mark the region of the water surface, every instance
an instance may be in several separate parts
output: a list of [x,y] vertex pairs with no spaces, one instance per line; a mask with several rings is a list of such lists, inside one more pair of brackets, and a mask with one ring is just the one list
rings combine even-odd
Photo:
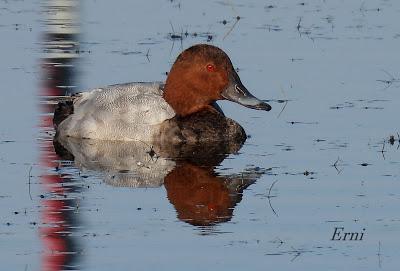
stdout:
[[[137,269],[197,270],[213,268],[229,270],[278,268],[282,270],[316,269],[393,270],[399,265],[400,197],[398,101],[400,97],[400,31],[398,24],[400,5],[395,0],[369,1],[173,1],[133,1],[84,1],[66,21],[53,25],[68,9],[62,5],[53,10],[36,1],[3,1],[0,5],[1,62],[0,167],[2,186],[0,193],[0,246],[2,267],[11,270],[93,270],[125,269],[133,266]],[[197,159],[179,161],[151,156],[152,146],[131,146],[141,160],[113,159],[115,146],[105,152],[106,161],[85,156],[83,151],[94,146],[78,147],[73,161],[67,156],[57,155],[53,146],[52,105],[39,105],[43,97],[117,83],[133,81],[162,81],[179,51],[197,43],[210,43],[223,48],[230,56],[244,84],[255,96],[269,100],[273,108],[271,112],[253,111],[228,102],[220,103],[226,115],[238,121],[250,136],[242,147],[208,165],[194,163]],[[343,227],[348,232],[365,232],[362,241],[331,241],[335,227]],[[115,163],[122,160],[120,167],[115,171]],[[69,24],[79,18],[80,24]]]

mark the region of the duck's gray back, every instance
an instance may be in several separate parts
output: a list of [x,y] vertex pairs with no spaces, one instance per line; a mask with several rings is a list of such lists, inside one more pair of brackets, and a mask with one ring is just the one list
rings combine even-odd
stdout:
[[158,132],[159,126],[162,122],[175,116],[174,111],[162,97],[162,83],[125,83],[96,89],[86,92],[81,93],[74,101],[73,106],[73,114],[66,118],[57,128],[57,132],[59,136],[68,136],[78,138],[84,138],[110,140],[124,140],[151,141],[153,136]]

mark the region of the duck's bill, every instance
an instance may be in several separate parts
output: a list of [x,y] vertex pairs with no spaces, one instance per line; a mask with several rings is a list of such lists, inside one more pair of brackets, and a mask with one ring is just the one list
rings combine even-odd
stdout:
[[246,107],[258,110],[262,110],[269,111],[271,110],[271,106],[267,103],[259,99],[254,96],[245,88],[241,82],[239,77],[235,71],[233,70],[231,74],[228,87],[221,93],[222,97],[228,100],[242,105]]

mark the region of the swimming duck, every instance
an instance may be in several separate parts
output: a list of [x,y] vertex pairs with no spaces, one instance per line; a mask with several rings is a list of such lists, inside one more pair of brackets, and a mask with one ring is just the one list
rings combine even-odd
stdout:
[[218,47],[205,44],[197,44],[183,51],[177,58],[168,74],[166,83],[129,83],[114,85],[85,92],[73,96],[70,101],[60,102],[56,107],[53,121],[56,129],[56,137],[66,137],[108,140],[133,141],[186,142],[192,143],[214,141],[232,141],[244,142],[246,135],[243,128],[236,122],[226,117],[215,101],[220,100],[229,100],[253,109],[269,111],[271,106],[255,97],[244,87],[227,54]]

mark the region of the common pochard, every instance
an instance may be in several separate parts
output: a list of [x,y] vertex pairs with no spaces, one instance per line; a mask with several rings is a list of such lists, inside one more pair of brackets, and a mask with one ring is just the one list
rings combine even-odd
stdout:
[[168,74],[166,83],[130,83],[114,85],[80,93],[71,98],[74,101],[60,102],[56,108],[54,116],[54,124],[56,128],[56,137],[69,137],[107,140],[138,141],[187,142],[192,143],[214,141],[244,141],[246,137],[244,130],[238,123],[226,117],[215,101],[220,100],[229,100],[250,108],[267,111],[271,110],[271,106],[255,97],[244,87],[227,54],[219,48],[211,45],[199,44],[186,49],[179,55]]

